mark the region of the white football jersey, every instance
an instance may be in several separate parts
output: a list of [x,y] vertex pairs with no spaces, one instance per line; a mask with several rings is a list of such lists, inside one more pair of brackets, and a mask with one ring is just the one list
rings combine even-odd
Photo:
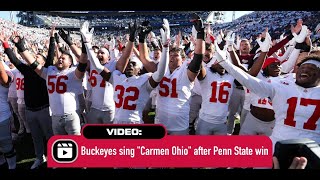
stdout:
[[250,90],[248,89],[244,86],[243,86],[245,94],[244,105],[243,104],[243,109],[250,111],[251,98],[250,97]]
[[19,71],[18,69],[14,68],[9,70],[12,72],[12,73],[14,77],[13,83],[11,83],[9,88],[8,97],[16,98],[17,97],[16,82],[16,75]]
[[[250,92],[249,94],[250,98],[250,104],[256,107],[264,108],[269,109],[273,109],[271,99],[267,98],[269,97],[263,98],[262,98],[254,93]],[[258,72],[260,73],[256,76],[257,78],[267,82],[269,81],[269,78],[266,77],[262,75],[262,72]]]
[[84,80],[83,81],[87,83],[83,83],[85,89],[87,90],[91,90],[92,88],[90,82],[90,76],[88,71],[85,72]]
[[48,68],[43,70],[42,77],[46,79],[49,98],[50,107],[53,115],[59,116],[76,111],[79,107],[78,94],[79,90],[78,89],[82,83],[82,79],[78,79],[75,74],[76,67],[72,67],[66,70],[60,71],[54,66],[49,66]]
[[[0,83],[0,122],[2,122],[7,119],[11,116],[11,112],[10,107],[8,101],[7,102],[8,96],[9,88],[7,88],[3,87]],[[11,78],[11,83],[13,83],[14,76],[13,75],[10,70],[6,70],[6,72]],[[0,62],[1,64],[1,60]]]
[[192,90],[192,92],[194,92],[196,94],[201,95],[201,88],[199,80],[196,78],[194,82],[194,86]]
[[201,89],[202,102],[199,117],[205,121],[216,124],[224,123],[228,114],[228,110],[229,102],[233,89],[233,84],[234,78],[227,73],[223,75],[216,73],[211,72],[210,68],[206,68],[207,73],[204,79],[200,81]]
[[298,86],[295,82],[295,74],[287,74],[289,75],[282,76],[275,78],[270,78],[271,83],[274,89],[273,94],[272,100],[276,118],[275,125],[271,138],[273,141],[273,143],[280,140],[302,138],[308,138],[317,142],[320,143],[320,87],[305,88]]
[[240,69],[232,65],[227,60],[220,63],[230,74],[237,77],[237,79],[250,89],[250,92],[253,92],[262,97],[271,97],[273,109],[275,113],[275,125],[272,133],[270,137],[274,145],[279,140],[297,139],[306,138],[313,140],[320,144],[320,127],[319,123],[320,115],[320,86],[309,88],[304,88],[296,84],[295,74],[291,73],[286,75],[273,78],[269,78],[270,82],[262,81],[245,73]]
[[191,91],[194,86],[194,82],[190,82],[187,73],[187,62],[185,62],[171,74],[168,69],[157,88],[158,90],[156,110],[155,124],[163,124],[167,130],[174,131],[179,131],[187,129],[189,126],[189,115],[190,107],[189,102],[191,95]]
[[[114,90],[113,85],[109,82],[104,80],[100,74],[95,70],[93,65],[91,63],[90,66],[90,73],[89,84],[91,85],[92,95],[91,93],[92,103],[91,107],[99,110],[104,111],[114,110],[115,108],[113,96],[114,94]],[[109,71],[113,72],[116,68],[116,60],[111,60],[110,62],[104,65]]]
[[127,123],[143,124],[142,115],[143,110],[146,104],[149,99],[150,93],[152,90],[148,84],[149,77],[153,74],[151,73],[147,73],[140,76],[133,76],[128,78],[124,75],[126,74],[122,74],[117,70],[112,73],[112,82],[114,86],[114,100],[116,108],[115,113],[114,124],[118,124],[118,123],[122,124]]
[[153,108],[156,107],[157,102],[156,104],[157,101],[156,101],[158,93],[156,88],[154,89],[150,92],[151,103],[151,107]]
[[18,100],[18,102],[17,100],[18,104],[25,104],[24,101],[24,75],[20,72],[19,71],[16,75],[16,88]]

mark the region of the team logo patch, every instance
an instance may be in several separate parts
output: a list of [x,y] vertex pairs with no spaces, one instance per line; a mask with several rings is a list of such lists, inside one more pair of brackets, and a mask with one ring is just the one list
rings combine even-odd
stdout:
[[281,83],[285,85],[289,85],[289,83],[282,81],[280,81]]

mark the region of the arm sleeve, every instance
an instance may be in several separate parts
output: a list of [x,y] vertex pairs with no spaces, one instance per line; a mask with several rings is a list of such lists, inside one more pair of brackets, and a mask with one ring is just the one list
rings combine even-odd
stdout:
[[54,55],[55,44],[55,40],[54,37],[50,37],[50,42],[48,51],[48,55],[46,59],[46,63],[45,63],[44,67],[49,67],[47,66],[53,65]]
[[260,47],[258,43],[255,44],[255,45],[251,50],[249,54],[256,54],[257,49]]
[[225,68],[227,72],[231,74],[234,78],[251,91],[256,94],[262,98],[269,97],[272,99],[275,94],[275,91],[272,85],[273,84],[268,83],[250,75],[239,68],[235,66],[228,61],[223,61],[219,64],[224,68]]
[[92,64],[99,74],[104,70],[104,66],[102,65],[101,64],[95,54],[92,48],[92,45],[89,43],[85,43],[86,48],[88,55],[88,59],[89,59],[91,64]]
[[286,50],[284,54],[277,59],[281,61],[281,62],[287,59],[291,53],[294,48],[294,46],[289,46]]
[[160,82],[162,78],[166,72],[168,66],[169,60],[169,48],[163,48],[163,49],[160,61],[157,68],[157,71],[152,74],[152,77],[155,82]]
[[281,71],[285,73],[288,73],[293,69],[297,59],[298,59],[298,57],[300,53],[300,49],[296,49],[294,48],[291,53],[288,59],[288,61],[286,61],[280,65],[282,65]]
[[282,47],[290,41],[293,37],[292,33],[291,35],[288,36],[284,39],[278,43],[274,45],[274,46],[270,48],[268,53],[267,56],[271,56],[271,55]]
[[27,70],[28,66],[22,63],[16,56],[12,50],[13,49],[7,48],[5,48],[5,52],[10,60],[12,64],[14,64],[17,69],[24,75],[26,75]]

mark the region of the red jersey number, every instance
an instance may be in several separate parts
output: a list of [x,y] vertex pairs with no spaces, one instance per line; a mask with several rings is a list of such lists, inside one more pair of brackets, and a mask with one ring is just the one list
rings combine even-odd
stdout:
[[212,89],[212,95],[209,101],[215,103],[218,101],[221,103],[227,103],[229,96],[229,92],[230,91],[226,90],[231,88],[231,84],[228,82],[221,82],[220,85],[218,94],[218,98],[217,96],[217,92],[218,82],[215,81],[211,83]]
[[58,94],[62,94],[66,92],[67,90],[67,84],[64,82],[69,79],[68,78],[67,76],[61,76],[57,77],[57,75],[49,75],[48,78],[48,82],[47,84],[48,88],[48,92],[51,94],[55,92],[55,90]]
[[[171,79],[165,77],[164,76],[160,82],[159,87],[160,87],[159,91],[159,95],[165,97],[171,96],[169,97],[173,98],[178,98],[177,89],[177,80],[175,77],[171,82]],[[170,92],[170,88],[168,84],[171,84],[171,94]]]
[[[306,106],[311,105],[316,106],[314,112],[308,120],[304,123],[303,128],[303,129],[314,130],[317,128],[316,122],[319,120],[320,116],[320,100],[313,99],[309,99],[301,98],[300,105],[302,106]],[[287,112],[287,115],[284,121],[284,124],[290,126],[294,127],[296,126],[296,122],[294,119],[294,112],[295,112],[298,100],[298,98],[296,97],[292,97],[288,99],[287,102],[289,105]]]
[[16,90],[24,90],[24,78],[17,78],[16,81]]
[[[115,106],[118,108],[121,108],[123,105],[123,109],[132,110],[136,110],[136,104],[133,104],[129,105],[129,101],[136,101],[138,99],[139,95],[139,89],[136,87],[129,87],[125,89],[125,87],[121,85],[117,85],[115,88],[116,93],[117,91],[119,92],[117,96],[118,102],[115,102]],[[133,92],[133,95],[125,96],[124,98],[124,94],[125,92],[129,93]]]
[[[92,70],[90,74],[90,76],[89,81],[91,86],[94,87],[97,85],[97,79],[95,75],[98,75],[98,72],[96,70]],[[101,81],[99,86],[101,87],[105,87],[106,84],[104,79],[102,77],[102,81]]]

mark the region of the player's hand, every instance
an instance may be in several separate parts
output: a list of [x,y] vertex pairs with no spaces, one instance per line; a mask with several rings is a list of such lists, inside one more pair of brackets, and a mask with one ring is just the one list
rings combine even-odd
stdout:
[[205,27],[204,26],[203,21],[199,15],[195,13],[192,15],[192,16],[190,21],[194,24],[193,25],[195,28],[197,32],[204,32]]
[[69,29],[68,31],[66,31],[63,29],[61,29],[61,31],[60,29],[58,33],[60,36],[69,46],[73,44],[72,41],[70,34],[70,33]]
[[4,31],[1,31],[0,34],[0,40],[3,44],[3,42],[8,42],[9,37],[5,35]]
[[305,41],[305,37],[306,38],[308,34],[308,30],[307,26],[303,25],[301,29],[300,34],[298,35],[295,33],[293,33],[294,38],[297,43],[301,43]]
[[169,23],[167,19],[163,19],[163,22],[162,27],[164,27],[160,29],[161,36],[162,40],[162,44],[165,46],[168,46],[170,42],[170,30]]
[[266,28],[265,33],[264,31],[263,36],[265,36],[265,38],[263,42],[261,42],[261,37],[257,39],[257,43],[258,43],[262,52],[268,52],[271,46],[272,40],[270,34],[268,32],[268,28]]
[[227,36],[225,38],[227,45],[228,46],[232,46],[234,44],[235,38],[235,33],[232,32],[234,31],[229,31],[227,34]]
[[17,48],[19,52],[23,52],[26,51],[28,46],[26,42],[24,37],[22,35],[21,36],[19,32],[15,31],[12,34],[11,39],[13,43],[14,43]]
[[143,42],[141,41],[145,42],[144,41],[147,37],[147,36],[152,30],[152,26],[151,26],[149,21],[144,21],[139,27],[138,36],[139,34],[139,42]]
[[109,49],[114,49],[115,47],[116,41],[115,43],[115,39],[113,36],[112,39],[111,37],[109,41],[109,38],[106,43],[108,46],[109,44]]
[[225,45],[223,50],[222,51],[217,43],[217,41],[214,42],[216,53],[215,53],[218,63],[219,63],[228,59],[227,53],[227,49]]
[[190,20],[193,24],[194,29],[197,31],[197,39],[202,39],[204,40],[205,39],[204,35],[205,37],[205,28],[203,22],[203,21],[200,16],[195,13],[194,13],[191,18],[191,20]]
[[80,32],[83,38],[85,44],[86,43],[91,43],[92,41],[94,28],[92,28],[89,32],[89,23],[90,22],[86,21],[81,25]]
[[138,29],[136,20],[133,24],[129,23],[128,25],[129,25],[128,29],[129,27],[129,41],[134,42],[135,40],[136,34],[136,32]]

